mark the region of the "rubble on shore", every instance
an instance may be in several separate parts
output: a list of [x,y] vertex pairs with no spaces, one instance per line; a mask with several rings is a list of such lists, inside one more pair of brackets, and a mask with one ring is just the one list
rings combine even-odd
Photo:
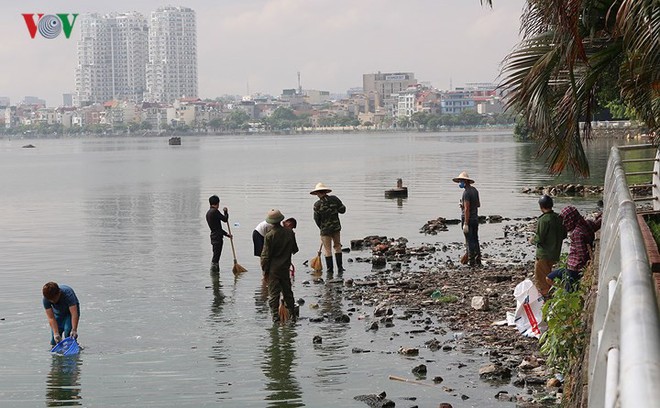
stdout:
[[520,192],[527,194],[558,196],[587,196],[602,195],[604,190],[603,186],[586,185],[578,184],[558,184],[556,185],[545,186],[527,187],[523,188]]
[[[505,384],[520,388],[520,392],[514,395],[505,390],[498,391],[495,400],[515,402],[524,406],[545,406],[556,404],[561,399],[562,385],[540,354],[538,339],[523,337],[515,327],[506,324],[507,312],[514,312],[515,300],[512,295],[515,285],[532,276],[534,267],[533,248],[527,241],[535,232],[535,218],[529,217],[503,225],[503,239],[481,243],[483,267],[471,268],[459,263],[460,254],[465,250],[462,242],[424,244],[410,248],[408,239],[371,236],[351,241],[352,250],[371,251],[371,256],[355,256],[348,261],[372,263],[371,273],[360,278],[343,280],[340,276],[326,276],[325,284],[336,284],[349,306],[349,313],[364,321],[366,331],[405,324],[406,333],[425,333],[433,337],[424,345],[434,353],[468,350],[478,350],[491,361],[488,365],[464,368],[478,372],[481,380],[494,385]],[[422,231],[440,231],[446,220],[440,218],[428,222]],[[409,353],[411,349],[400,349],[398,353]]]

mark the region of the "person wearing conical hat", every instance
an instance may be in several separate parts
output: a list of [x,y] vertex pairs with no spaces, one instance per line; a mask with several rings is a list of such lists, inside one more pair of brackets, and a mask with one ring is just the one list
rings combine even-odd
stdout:
[[462,213],[461,217],[463,232],[466,238],[469,266],[481,266],[481,256],[478,232],[479,221],[478,216],[478,209],[480,205],[479,191],[473,186],[474,180],[469,177],[467,172],[463,171],[456,177],[452,179],[462,189],[464,189],[460,203],[461,203]]
[[289,316],[294,316],[294,300],[289,273],[292,255],[298,252],[298,248],[293,228],[286,228],[281,225],[281,221],[286,217],[277,209],[272,209],[267,213],[266,222],[272,225],[272,229],[265,235],[263,248],[260,259],[261,268],[264,273],[264,277],[268,283],[268,301],[274,321],[279,321],[279,314],[280,294],[283,295],[285,305],[289,312]]
[[341,252],[342,246],[340,237],[341,225],[339,218],[339,214],[343,214],[347,211],[345,206],[338,197],[329,194],[332,190],[322,183],[317,183],[315,187],[309,194],[319,197],[314,206],[314,220],[320,231],[321,241],[323,245],[324,253],[327,268],[326,273],[333,273],[333,252],[337,263],[337,270],[340,274],[344,271]]

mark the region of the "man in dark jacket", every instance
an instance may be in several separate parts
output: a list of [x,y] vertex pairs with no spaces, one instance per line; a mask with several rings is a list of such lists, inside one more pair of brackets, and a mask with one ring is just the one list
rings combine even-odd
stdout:
[[298,248],[294,232],[292,228],[285,228],[280,224],[284,217],[278,209],[273,209],[268,212],[266,219],[268,223],[273,225],[272,229],[267,233],[264,239],[264,244],[260,259],[261,267],[268,285],[269,299],[269,304],[274,321],[279,321],[279,316],[278,312],[280,301],[280,295],[283,294],[285,305],[289,312],[289,315],[294,316],[294,299],[289,272],[292,255],[298,252]]
[[550,196],[542,195],[538,202],[542,215],[538,218],[536,232],[532,242],[536,245],[535,278],[535,282],[538,289],[543,296],[547,296],[551,286],[547,281],[547,277],[551,272],[554,264],[558,262],[560,257],[563,241],[567,235],[559,215],[553,211],[553,201]]
[[233,237],[222,228],[222,222],[228,223],[228,210],[224,206],[222,214],[219,210],[219,198],[216,194],[209,198],[210,209],[206,212],[206,219],[211,231],[210,236],[213,252],[211,269],[214,271],[219,271],[219,260],[222,252],[224,236]]
[[316,195],[318,198],[314,205],[314,219],[316,224],[320,230],[321,241],[323,245],[327,269],[328,274],[333,272],[333,251],[337,262],[337,270],[340,274],[344,271],[342,259],[342,246],[340,236],[341,226],[339,218],[339,214],[345,214],[346,208],[338,197],[329,195],[332,190],[327,187],[322,183],[318,183],[310,193],[312,195]]
[[461,218],[463,231],[466,240],[469,266],[481,266],[481,256],[478,232],[479,225],[478,210],[480,204],[479,191],[473,186],[474,180],[469,177],[466,171],[460,173],[458,177],[451,179],[458,184],[460,188],[464,189],[461,199],[460,204],[462,210],[462,214]]

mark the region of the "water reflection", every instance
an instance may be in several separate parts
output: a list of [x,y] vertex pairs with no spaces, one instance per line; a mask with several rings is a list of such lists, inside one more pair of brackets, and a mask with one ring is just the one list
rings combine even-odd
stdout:
[[81,406],[82,402],[80,382],[80,367],[82,363],[80,355],[70,356],[62,356],[52,355],[51,369],[46,382],[46,402],[48,407],[73,406]]
[[408,199],[401,197],[390,197],[392,198],[386,197],[386,200],[389,201],[396,201],[398,209],[399,208],[403,208],[403,204],[408,201],[406,200]]
[[343,279],[333,280],[332,274],[328,274],[326,283],[323,288],[323,292],[320,300],[319,311],[327,320],[321,327],[322,344],[315,346],[315,350],[320,360],[316,368],[318,382],[323,386],[331,386],[341,389],[341,384],[345,383],[348,370],[346,363],[348,358],[345,352],[348,346],[347,333],[350,327],[348,323],[342,322],[343,311],[342,309]]
[[[210,314],[209,318],[210,322],[214,324],[215,332],[217,332],[217,337],[215,341],[211,346],[211,357],[216,361],[218,368],[218,373],[225,373],[231,364],[222,332],[225,327],[226,329],[227,319],[223,317],[223,312],[226,297],[222,291],[222,285],[220,279],[220,272],[211,270],[210,273],[212,285],[213,297],[210,308]],[[218,383],[219,388],[215,394],[227,394],[229,383],[224,381]]]
[[306,405],[302,402],[302,392],[299,384],[293,373],[295,354],[295,338],[297,337],[296,326],[292,324],[281,325],[277,324],[268,329],[270,340],[270,345],[265,349],[264,356],[264,360],[261,366],[264,374],[267,378],[266,390],[269,392],[265,398],[269,407],[301,407]]
[[210,274],[212,283],[213,299],[210,309],[211,311],[211,319],[217,321],[221,317],[223,308],[225,301],[225,296],[221,290],[220,274],[219,271],[211,271]]
[[260,281],[259,286],[255,291],[254,296],[255,302],[255,306],[257,313],[257,317],[264,317],[265,319],[270,321],[271,313],[270,315],[268,300],[268,284],[266,280],[262,278]]

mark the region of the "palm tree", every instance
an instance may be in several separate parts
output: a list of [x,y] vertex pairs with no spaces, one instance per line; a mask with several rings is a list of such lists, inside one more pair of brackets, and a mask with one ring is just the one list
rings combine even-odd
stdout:
[[[598,106],[597,95],[603,88],[614,87],[622,100],[638,118],[644,122],[652,134],[657,135],[660,125],[660,0],[528,0],[521,18],[522,42],[504,60],[502,87],[507,96],[507,108],[522,114],[532,136],[540,142],[540,154],[547,156],[550,173],[561,173],[568,165],[575,173],[586,176],[590,173],[582,142],[590,140],[592,115]],[[480,0],[482,4],[492,5],[492,0]]]

